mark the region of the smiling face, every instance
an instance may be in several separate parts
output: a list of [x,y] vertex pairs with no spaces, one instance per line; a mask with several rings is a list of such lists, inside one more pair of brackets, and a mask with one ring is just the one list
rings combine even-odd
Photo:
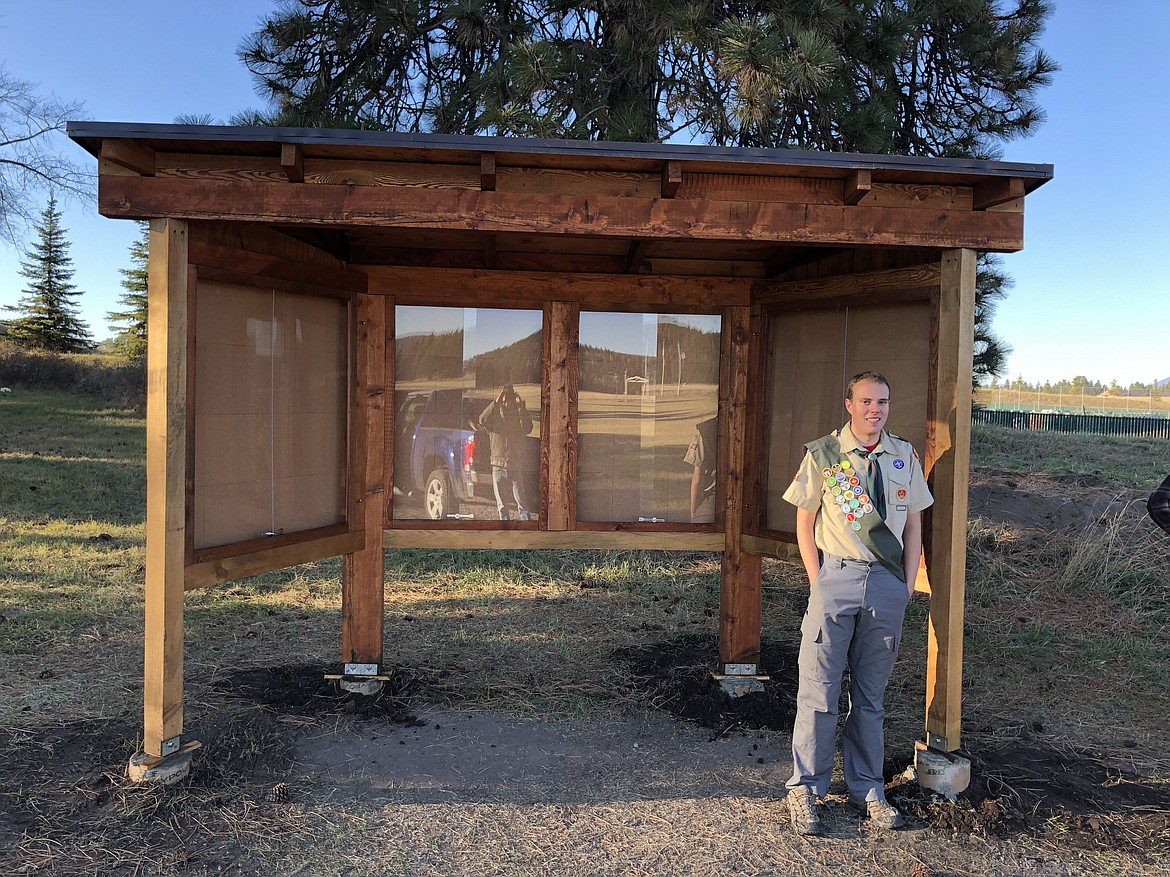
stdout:
[[872,445],[878,441],[889,412],[890,390],[886,384],[869,379],[856,382],[852,388],[852,397],[845,400],[845,406],[851,417],[850,428],[857,440],[864,445]]

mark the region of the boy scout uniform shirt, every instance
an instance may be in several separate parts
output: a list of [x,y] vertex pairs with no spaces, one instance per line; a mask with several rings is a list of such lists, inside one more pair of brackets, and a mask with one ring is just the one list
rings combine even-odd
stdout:
[[[799,469],[783,497],[789,503],[811,512],[822,511],[815,519],[815,543],[823,552],[847,559],[871,561],[879,560],[862,541],[835,500],[832,488],[827,485],[821,468],[807,451]],[[876,454],[883,478],[886,512],[884,520],[901,545],[907,515],[921,511],[933,504],[917,454],[910,443],[883,430],[878,443],[870,454]],[[847,459],[868,494],[872,486],[865,482],[866,460],[855,452],[861,447],[847,424],[833,434],[839,441],[842,461]]]

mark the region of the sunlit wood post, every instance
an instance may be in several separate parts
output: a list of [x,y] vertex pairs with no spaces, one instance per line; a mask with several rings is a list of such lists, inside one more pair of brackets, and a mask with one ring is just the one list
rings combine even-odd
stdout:
[[947,250],[942,259],[939,300],[935,319],[936,337],[933,349],[932,400],[928,429],[927,476],[936,504],[927,512],[926,563],[931,587],[927,663],[926,720],[927,744],[948,752],[960,747],[964,599],[970,450],[974,306],[975,302],[976,253],[971,249]]

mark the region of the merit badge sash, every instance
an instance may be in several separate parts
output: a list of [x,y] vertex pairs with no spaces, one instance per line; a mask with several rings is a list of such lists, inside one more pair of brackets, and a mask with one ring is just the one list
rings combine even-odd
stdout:
[[905,581],[905,572],[902,565],[902,546],[898,539],[889,529],[862,484],[861,476],[841,450],[837,432],[804,446],[821,471],[823,492],[831,499],[830,508],[822,510],[824,514],[831,514],[834,506],[845,519],[846,527],[853,530],[861,541],[887,569],[900,580]]

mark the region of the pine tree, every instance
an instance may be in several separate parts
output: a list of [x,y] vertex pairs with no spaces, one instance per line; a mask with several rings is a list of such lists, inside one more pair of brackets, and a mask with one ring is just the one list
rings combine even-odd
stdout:
[[39,241],[26,251],[21,273],[29,283],[19,304],[5,308],[23,315],[10,323],[8,338],[17,344],[58,352],[80,352],[94,347],[88,326],[81,320],[75,299],[81,295],[70,281],[73,276],[65,232],[60,223],[61,215],[57,209],[55,197],[51,197],[35,228]]
[[149,226],[145,223],[140,223],[140,238],[132,243],[130,249],[131,268],[119,269],[123,277],[122,284],[125,292],[118,301],[124,310],[107,312],[107,319],[114,323],[126,323],[113,340],[113,349],[131,359],[145,356],[147,343],[148,287],[148,246]]
[[[1058,67],[1037,45],[1052,6],[1045,0],[772,0],[747,4],[705,0],[458,0],[447,4],[408,4],[379,0],[291,0],[267,18],[239,52],[271,107],[246,119],[249,124],[364,128],[416,132],[659,142],[672,138],[721,145],[994,159],[1001,143],[1029,134],[1044,118],[1035,98]],[[975,378],[1003,374],[1010,348],[991,329],[991,316],[1011,283],[999,266],[984,256],[980,265],[977,299]]]

